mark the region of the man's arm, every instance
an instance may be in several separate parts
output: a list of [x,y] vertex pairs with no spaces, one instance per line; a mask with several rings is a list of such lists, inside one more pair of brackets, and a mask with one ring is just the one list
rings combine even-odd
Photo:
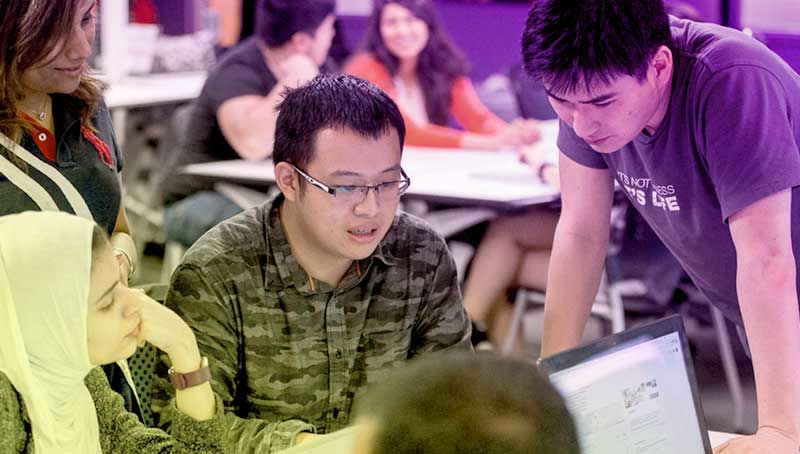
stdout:
[[290,57],[276,68],[271,68],[274,72],[279,81],[266,96],[248,95],[234,97],[223,102],[217,110],[217,117],[220,128],[227,141],[243,159],[258,160],[267,158],[272,152],[277,116],[276,107],[282,99],[284,90],[288,87],[295,87],[307,82],[317,75],[319,71],[310,57],[298,54]]
[[[240,391],[237,376],[239,369],[238,340],[243,334],[234,313],[236,295],[231,294],[219,283],[210,281],[203,271],[193,266],[182,265],[174,273],[167,298],[166,305],[184,319],[194,332],[202,355],[207,356],[212,374],[212,388],[220,397],[225,409],[225,424],[228,444],[234,452],[266,453],[279,451],[292,445],[295,435],[301,432],[315,432],[314,426],[302,420],[291,420],[279,421],[254,418],[242,418],[236,415],[235,397]],[[153,390],[153,403],[159,413],[158,426],[168,428],[176,417],[175,406],[169,403],[175,394],[164,373],[167,368],[163,366]]]
[[800,430],[800,388],[797,381],[797,374],[800,369],[800,320],[796,282],[796,264],[792,248],[791,229],[791,188],[759,200],[733,214],[728,221],[737,254],[737,292],[753,362],[758,400],[759,431],[755,436],[734,439],[714,452],[744,452],[797,453]]
[[610,215],[613,198],[613,179],[607,169],[595,169],[584,166],[561,154],[559,164],[562,198],[562,211],[555,234],[547,281],[542,350],[542,356],[548,356],[578,345],[598,289],[608,246]]

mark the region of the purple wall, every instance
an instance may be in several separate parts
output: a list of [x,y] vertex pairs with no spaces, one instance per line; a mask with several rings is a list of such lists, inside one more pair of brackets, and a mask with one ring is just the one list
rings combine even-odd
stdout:
[[[502,71],[510,65],[520,61],[520,39],[529,7],[528,3],[477,3],[454,0],[434,0],[437,10],[445,28],[459,48],[463,51],[472,64],[471,78],[480,80],[495,72]],[[346,41],[351,49],[357,49],[367,24],[367,18],[358,16],[340,16],[346,35]],[[683,0],[696,8],[709,21],[720,22],[722,0]]]
[[[480,80],[495,72],[501,71],[510,65],[521,60],[520,53],[520,39],[529,7],[527,4],[500,3],[494,4],[479,4],[454,1],[435,0],[438,13],[444,27],[458,47],[462,50],[472,65],[471,78]],[[340,16],[347,43],[353,50],[357,49],[367,25],[368,18],[360,16]]]
[[163,33],[170,35],[180,35],[194,32],[196,28],[194,22],[194,0],[154,0],[154,4],[157,10],[160,24],[161,24]]
[[761,34],[757,37],[786,61],[796,72],[800,73],[800,35],[774,34]]

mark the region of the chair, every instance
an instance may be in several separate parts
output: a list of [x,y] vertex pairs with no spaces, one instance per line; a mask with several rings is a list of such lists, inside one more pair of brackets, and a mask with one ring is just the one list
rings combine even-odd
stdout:
[[167,169],[172,169],[182,138],[180,132],[185,131],[191,112],[192,104],[176,107],[169,121],[169,127],[165,128],[159,138],[157,166],[153,163],[153,168],[148,170],[149,177],[146,184],[140,185],[133,191],[128,191],[124,196],[125,207],[130,219],[132,230],[135,236],[139,257],[141,257],[147,243],[152,242],[165,245],[164,259],[161,276],[161,282],[168,282],[171,273],[179,262],[185,250],[183,246],[175,242],[167,241],[164,228],[164,214],[161,193],[161,186],[164,180],[169,177]]
[[[645,294],[647,289],[640,281],[632,280],[623,280],[616,282],[609,280],[608,274],[605,269],[602,274],[600,286],[590,313],[609,323],[611,332],[615,333],[625,330],[625,322],[624,309],[622,300],[623,296],[641,296]],[[519,288],[517,292],[508,333],[502,343],[500,351],[504,354],[512,353],[519,334],[525,312],[529,304],[544,305],[545,295],[542,291],[524,288]],[[619,254],[621,247],[622,233],[625,228],[625,217],[628,207],[628,202],[622,199],[617,199],[612,207],[610,229],[610,239],[608,255],[613,256]]]
[[744,396],[737,365],[734,356],[731,342],[727,327],[727,323],[721,312],[711,305],[711,314],[723,367],[733,406],[732,421],[732,430],[739,433],[744,427]]

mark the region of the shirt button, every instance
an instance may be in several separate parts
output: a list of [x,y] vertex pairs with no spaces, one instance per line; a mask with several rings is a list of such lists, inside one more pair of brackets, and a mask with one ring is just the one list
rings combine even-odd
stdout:
[[336,360],[337,359],[341,359],[343,355],[341,350],[337,350],[335,353]]
[[45,140],[46,142],[47,137],[44,133],[40,133],[38,137],[40,141],[44,142]]

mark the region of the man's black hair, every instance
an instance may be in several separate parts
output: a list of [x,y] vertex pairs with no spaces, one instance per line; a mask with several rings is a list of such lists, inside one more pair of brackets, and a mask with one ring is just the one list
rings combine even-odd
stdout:
[[313,156],[316,136],[321,130],[333,128],[347,129],[376,140],[393,129],[397,132],[401,150],[404,142],[405,126],[397,105],[385,92],[369,82],[353,76],[337,74],[320,74],[304,86],[287,90],[284,98],[277,108],[279,112],[277,119],[273,152],[273,160],[276,164],[284,161],[304,169]]
[[335,0],[258,0],[257,13],[255,28],[255,34],[261,38],[268,47],[278,47],[288,42],[295,33],[304,32],[313,35],[316,30],[326,17],[334,13]]
[[650,61],[659,47],[663,45],[670,46],[670,32],[668,18],[661,0],[535,0],[528,16],[522,38],[522,55],[526,71],[531,76],[542,81],[551,94],[570,93],[580,89],[590,92],[597,84],[608,84],[621,75],[630,75],[640,82],[645,79]]
[[533,364],[493,354],[438,354],[414,364],[370,389],[366,397],[357,404],[358,417],[365,419],[374,430],[370,454],[376,454],[576,454],[580,452],[573,421],[561,397],[547,379],[542,376]]

